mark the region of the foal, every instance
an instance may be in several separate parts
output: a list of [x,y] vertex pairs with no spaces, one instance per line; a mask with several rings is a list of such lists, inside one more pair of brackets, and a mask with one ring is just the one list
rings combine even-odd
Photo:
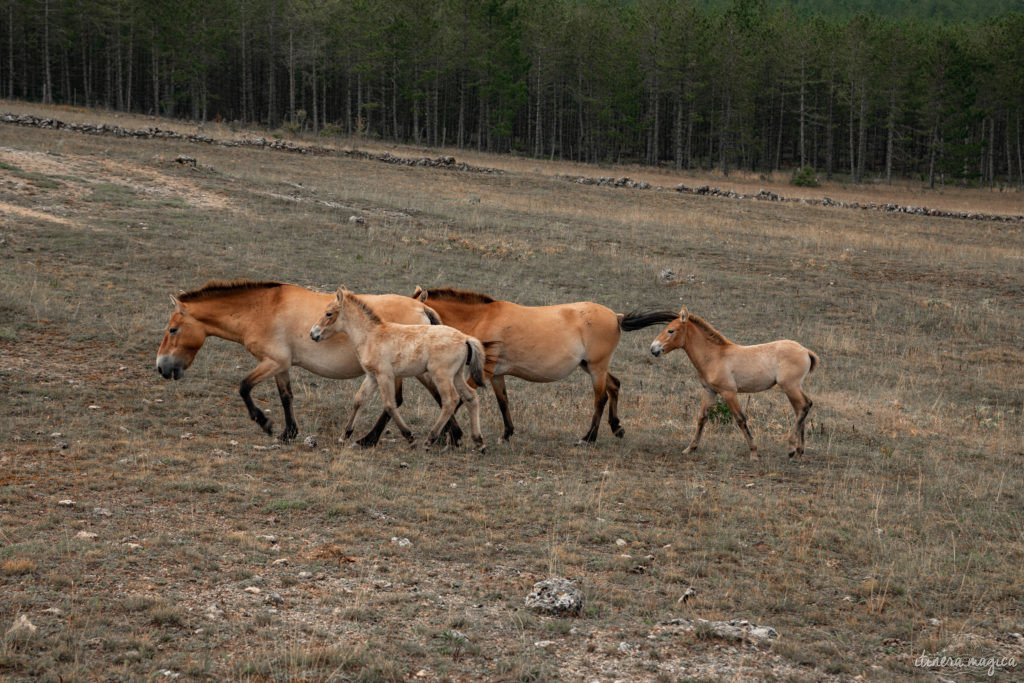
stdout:
[[786,394],[794,410],[796,421],[788,439],[790,457],[804,454],[804,424],[812,402],[802,388],[803,379],[817,366],[818,356],[795,341],[781,340],[753,346],[743,346],[732,343],[700,317],[689,314],[684,305],[679,314],[658,336],[651,345],[651,353],[656,357],[682,346],[696,369],[704,391],[695,434],[685,453],[691,452],[697,448],[705,423],[718,394],[725,400],[748,443],[751,458],[758,458],[757,450],[737,397],[737,393],[756,393],[770,389],[777,384]]
[[424,442],[426,447],[436,441],[442,428],[459,406],[459,398],[469,406],[472,437],[482,453],[485,449],[480,428],[479,403],[476,392],[466,383],[466,368],[476,384],[482,385],[486,346],[475,338],[447,326],[413,325],[383,322],[361,298],[342,287],[337,290],[336,299],[329,303],[320,321],[310,329],[310,337],[317,342],[343,331],[353,344],[366,377],[355,396],[352,413],[345,428],[345,440],[350,437],[356,417],[375,386],[379,389],[384,409],[391,417],[410,444],[414,441],[410,428],[397,411],[395,392],[395,379],[429,373],[441,398],[441,413]]

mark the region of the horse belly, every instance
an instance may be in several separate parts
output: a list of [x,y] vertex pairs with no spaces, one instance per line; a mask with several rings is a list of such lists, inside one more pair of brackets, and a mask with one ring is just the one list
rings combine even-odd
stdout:
[[354,348],[345,336],[337,335],[315,344],[311,339],[308,344],[304,342],[295,349],[292,364],[305,369],[319,376],[335,379],[347,379],[361,376],[363,372]]
[[573,372],[580,364],[583,359],[583,351],[582,347],[578,349],[568,349],[548,350],[532,349],[528,350],[518,349],[515,353],[503,356],[496,366],[494,374],[502,375],[507,374],[533,382],[553,382],[564,378]]
[[772,359],[758,355],[748,356],[744,361],[734,363],[732,371],[732,377],[738,392],[743,393],[755,393],[765,391],[771,388],[776,384],[778,376],[778,364]]

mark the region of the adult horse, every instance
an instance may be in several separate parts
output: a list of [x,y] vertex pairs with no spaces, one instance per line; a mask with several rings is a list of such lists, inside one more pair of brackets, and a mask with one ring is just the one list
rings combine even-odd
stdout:
[[758,453],[737,396],[738,393],[755,393],[767,390],[777,385],[786,393],[796,416],[796,421],[788,439],[790,457],[803,454],[805,419],[813,403],[803,390],[802,383],[819,362],[816,354],[795,341],[781,340],[750,346],[735,345],[700,317],[689,313],[684,305],[677,317],[652,341],[651,352],[656,357],[682,347],[694,366],[704,390],[695,434],[684,454],[697,449],[704,426],[717,395],[721,395],[729,407],[739,428],[746,438],[751,458],[758,458]]
[[366,378],[354,398],[352,411],[345,428],[345,438],[350,437],[356,419],[374,387],[379,389],[383,406],[410,444],[415,440],[410,429],[398,411],[394,387],[395,379],[428,373],[441,398],[441,411],[424,442],[427,447],[436,441],[444,424],[453,416],[461,400],[469,405],[472,437],[482,453],[485,449],[480,428],[479,403],[476,393],[466,382],[467,375],[480,385],[484,380],[485,345],[478,340],[449,326],[413,325],[388,322],[381,319],[365,299],[350,292],[343,286],[337,290],[336,299],[328,305],[320,319],[310,330],[310,336],[316,343],[328,339],[339,333],[346,334],[356,350],[359,362],[366,373]]
[[[235,281],[231,282],[211,282],[201,288],[172,297],[174,308],[157,354],[156,369],[165,378],[180,379],[209,335],[242,344],[259,362],[255,369],[242,379],[239,392],[251,418],[268,434],[272,434],[272,422],[251,400],[251,390],[260,382],[272,376],[276,381],[285,418],[285,426],[279,438],[286,441],[296,437],[298,429],[293,413],[289,367],[297,366],[324,377],[336,379],[356,378],[364,374],[354,348],[345,335],[338,335],[325,344],[318,345],[309,338],[309,326],[334,298],[334,294],[317,292],[299,286],[277,282]],[[398,295],[366,295],[381,316],[392,321],[419,324],[439,324],[436,315],[423,304]],[[371,431],[358,442],[365,447],[376,444],[389,418],[385,411]],[[457,441],[461,434],[454,421],[449,424],[452,439]],[[427,379],[424,383],[436,398],[436,392]],[[401,403],[401,388],[396,386],[396,400]]]
[[590,301],[544,306],[523,306],[475,292],[445,288],[425,290],[418,287],[412,296],[431,307],[444,323],[476,338],[498,342],[497,362],[488,376],[500,408],[504,424],[503,440],[509,439],[514,432],[504,377],[508,375],[534,382],[551,382],[563,379],[578,367],[587,372],[593,382],[594,410],[590,427],[580,441],[595,442],[604,408],[608,403],[608,423],[614,435],[621,438],[624,434],[616,411],[621,381],[609,372],[611,358],[619,342],[621,331],[633,331],[672,320],[677,316],[670,312],[618,314],[602,305]]

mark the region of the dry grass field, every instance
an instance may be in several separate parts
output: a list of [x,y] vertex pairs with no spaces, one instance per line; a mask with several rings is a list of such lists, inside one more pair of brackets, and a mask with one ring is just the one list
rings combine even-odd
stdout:
[[[453,153],[461,160],[504,171],[487,174],[157,140],[130,140],[0,125],[0,679],[429,680],[847,680],[1020,678],[1024,647],[1024,225],[577,185],[558,175],[629,175],[668,187],[697,176]],[[211,338],[180,382],[162,380],[153,365],[175,293],[215,279],[276,279],[319,289],[411,293],[416,286],[455,285],[530,305],[592,299],[619,311],[688,307],[739,344],[790,336],[822,358],[806,387],[813,399],[804,458],[784,455],[793,413],[777,390],[743,399],[762,458],[752,462],[734,424],[710,424],[699,452],[683,456],[698,409],[700,386],[684,354],[653,359],[647,349],[658,328],[624,334],[612,368],[622,381],[623,440],[603,426],[594,446],[576,446],[592,410],[589,382],[581,372],[550,386],[508,380],[517,434],[505,445],[493,395],[483,396],[484,456],[468,448],[412,452],[394,430],[372,451],[337,444],[357,381],[330,381],[293,369],[299,440],[283,445],[255,428],[237,395],[238,381],[256,364],[241,346]],[[818,188],[804,193],[998,214],[1024,214],[1024,195],[1017,191],[927,190],[906,181],[898,187]],[[522,602],[534,582],[553,576],[572,578],[586,595],[581,617],[535,615]],[[773,644],[738,643],[666,623],[673,619],[745,619],[781,633]],[[420,434],[437,413],[423,389],[409,385],[402,412]],[[0,110],[99,122],[109,115],[0,102]],[[800,196],[784,182],[733,176],[715,184]],[[279,427],[283,422],[276,389],[267,381],[253,395]],[[342,145],[433,157],[440,152],[345,140]],[[146,117],[121,117],[119,126],[152,126]],[[195,168],[173,163],[179,153],[197,158]],[[24,615],[36,629],[10,628]]]

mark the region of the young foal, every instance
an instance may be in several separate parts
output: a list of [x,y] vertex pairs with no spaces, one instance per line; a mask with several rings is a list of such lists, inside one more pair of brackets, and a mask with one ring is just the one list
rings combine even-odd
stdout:
[[469,405],[472,437],[482,453],[485,449],[480,428],[479,403],[476,393],[466,382],[466,367],[476,384],[482,384],[485,346],[478,340],[448,326],[414,325],[383,322],[360,297],[342,287],[337,290],[336,299],[329,304],[320,320],[310,331],[311,338],[318,342],[338,332],[345,332],[353,344],[366,377],[355,396],[352,413],[345,428],[345,439],[350,436],[358,414],[376,384],[379,390],[384,408],[410,443],[414,441],[411,431],[398,412],[394,393],[395,379],[429,373],[441,398],[441,413],[424,442],[427,446],[436,441],[442,428],[458,407],[460,398]]
[[781,340],[753,346],[743,346],[732,343],[698,316],[691,315],[684,306],[679,316],[661,332],[651,345],[651,353],[656,357],[682,346],[696,369],[704,391],[695,435],[684,453],[690,453],[697,448],[708,415],[715,402],[716,395],[721,395],[728,405],[749,446],[751,458],[758,458],[757,451],[737,397],[737,393],[755,393],[769,389],[777,384],[787,395],[795,413],[796,421],[788,439],[790,457],[804,453],[804,423],[812,402],[802,388],[803,379],[817,366],[818,356],[795,341]]

